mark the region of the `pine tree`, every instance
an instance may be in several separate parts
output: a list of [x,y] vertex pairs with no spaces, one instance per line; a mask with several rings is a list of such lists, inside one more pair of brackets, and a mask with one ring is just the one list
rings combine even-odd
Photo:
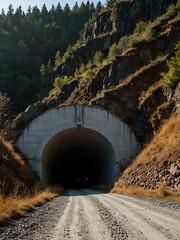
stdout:
[[14,13],[14,9],[12,4],[10,4],[8,8],[7,15],[12,16]]
[[60,3],[59,2],[56,8],[56,13],[58,17],[61,17],[63,15],[63,11],[62,7]]
[[79,12],[79,7],[77,2],[76,2],[72,9],[72,12],[76,14]]
[[107,8],[111,9],[113,6],[113,4],[117,1],[115,0],[107,0],[107,4],[106,2]]
[[62,58],[60,52],[61,51],[57,51],[55,57],[55,67],[58,67],[62,62]]
[[96,12],[99,13],[101,12],[102,6],[100,1],[99,1],[96,6]]
[[111,17],[110,17],[112,21],[115,21],[113,22],[117,21],[118,17],[118,7],[117,3],[114,3],[111,14]]
[[41,70],[39,70],[42,77],[44,77],[45,76],[47,71],[46,70],[46,66],[43,64],[41,64],[40,69]]
[[66,15],[70,15],[71,11],[69,4],[67,3],[64,8],[64,14]]
[[52,66],[51,59],[49,59],[47,65],[47,72],[53,71],[52,70]]

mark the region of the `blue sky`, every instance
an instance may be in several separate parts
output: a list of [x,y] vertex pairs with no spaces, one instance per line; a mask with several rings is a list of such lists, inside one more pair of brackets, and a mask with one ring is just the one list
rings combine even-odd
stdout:
[[[79,3],[77,4],[81,4],[82,1],[81,0],[47,0],[13,0],[1,0],[0,3],[0,9],[1,11],[3,7],[5,11],[6,12],[9,5],[12,4],[15,10],[18,6],[20,6],[21,4],[23,11],[24,9],[25,13],[29,5],[32,7],[37,5],[40,10],[42,6],[45,3],[48,9],[50,9],[53,3],[56,6],[58,2],[60,2],[62,7],[64,7],[64,6],[67,2],[71,8],[73,7],[76,1]],[[94,4],[96,5],[99,0],[93,0]],[[106,0],[102,0],[101,2],[102,4],[106,3]],[[85,3],[88,1],[86,0],[83,1]],[[91,0],[89,1],[92,2]]]

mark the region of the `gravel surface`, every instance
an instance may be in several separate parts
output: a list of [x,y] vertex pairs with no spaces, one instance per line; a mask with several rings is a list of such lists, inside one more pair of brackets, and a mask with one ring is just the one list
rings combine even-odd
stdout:
[[135,197],[110,193],[106,194],[97,190],[89,189],[83,189],[79,190],[67,190],[64,195],[46,203],[32,212],[26,217],[12,222],[6,226],[0,228],[0,240],[9,240],[13,239],[20,240],[35,240],[42,239],[63,240],[67,239],[82,240],[108,240],[112,239],[116,240],[125,239],[137,240],[135,239],[164,240],[168,239],[175,240],[180,240],[180,204],[147,198],[141,197]]

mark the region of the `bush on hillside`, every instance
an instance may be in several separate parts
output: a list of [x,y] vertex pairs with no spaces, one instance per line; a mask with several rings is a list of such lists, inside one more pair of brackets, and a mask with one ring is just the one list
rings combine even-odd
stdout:
[[117,44],[115,43],[109,48],[108,59],[113,59],[119,54],[120,54],[121,51],[120,50]]
[[93,60],[95,61],[93,62],[97,65],[101,64],[104,58],[104,54],[100,51],[96,52],[96,53]]
[[167,61],[167,66],[169,67],[169,71],[166,73],[162,73],[163,79],[163,81],[166,87],[167,86],[173,88],[180,82],[180,42],[176,45],[175,50],[176,48],[175,56],[170,59],[171,60]]
[[130,37],[129,45],[132,47],[140,45],[140,44],[152,41],[154,38],[155,40],[155,30],[153,28],[153,24],[149,23],[146,23],[142,21],[138,23],[134,32]]
[[118,47],[120,52],[122,52],[126,50],[129,46],[129,36],[125,35],[126,36],[121,37],[118,43]]
[[117,3],[114,3],[111,13],[110,19],[115,22],[116,21],[118,20],[118,7]]
[[0,194],[8,195],[11,191],[15,189],[16,186],[18,186],[18,190],[16,187],[16,191],[20,193],[25,189],[37,185],[38,181],[33,171],[26,165],[24,160],[23,160],[21,155],[16,152],[15,152],[14,148],[11,143],[6,141],[0,136]]
[[62,90],[62,89],[64,85],[69,83],[72,79],[73,78],[66,76],[62,76],[64,77],[57,77],[55,80],[53,85],[56,90]]

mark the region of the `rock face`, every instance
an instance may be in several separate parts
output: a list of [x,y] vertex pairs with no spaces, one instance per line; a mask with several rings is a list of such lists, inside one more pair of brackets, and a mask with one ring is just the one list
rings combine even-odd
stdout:
[[180,191],[180,160],[177,160],[175,163],[173,160],[175,157],[180,159],[180,154],[180,153],[175,153],[179,156],[171,156],[171,159],[165,160],[161,163],[157,165],[153,165],[139,166],[124,179],[123,180],[124,185],[127,187],[139,187],[151,189],[156,189],[163,186],[169,187],[173,189],[178,190]]
[[[138,48],[131,49],[122,54],[113,61],[98,72],[96,76],[89,81],[84,88],[79,91],[78,96],[70,101],[72,102],[70,103],[82,101],[88,103],[100,105],[112,112],[116,114],[130,126],[141,143],[148,142],[152,137],[155,131],[157,131],[163,119],[167,119],[171,115],[172,111],[178,113],[179,105],[179,87],[174,90],[167,89],[163,92],[163,86],[155,92],[139,107],[139,99],[141,96],[143,91],[147,91],[154,83],[160,81],[161,77],[161,72],[167,71],[166,60],[157,60],[157,57],[163,53],[169,55],[169,57],[174,54],[174,47],[177,42],[180,41],[179,29],[179,21],[172,24],[164,26],[163,31],[158,38],[150,43],[145,44]],[[102,95],[100,94],[103,90],[106,90]],[[158,107],[162,105],[162,109]]]
[[170,55],[174,53],[174,47],[176,43],[180,40],[179,31],[180,31],[179,22],[172,26],[173,29],[169,32],[161,35],[156,40],[149,44],[144,45],[144,46],[137,49],[132,49],[127,52],[122,54],[114,61],[101,70],[99,72],[87,85],[87,89],[86,94],[90,94],[91,98],[96,96],[99,91],[103,90],[120,83],[140,68],[146,65],[159,56],[163,53]]
[[175,102],[175,112],[176,114],[180,114],[180,83],[179,83],[175,90],[173,97],[173,98]]
[[80,37],[81,47],[77,49],[73,55],[66,60],[66,62],[59,66],[56,71],[52,72],[42,79],[42,91],[41,96],[43,97],[47,95],[52,86],[54,79],[59,76],[65,75],[69,76],[73,74],[77,67],[78,69],[82,63],[87,64],[90,59],[92,59],[97,51],[107,52],[110,46],[114,43],[118,43],[121,37],[132,34],[138,22],[152,20],[163,14],[166,10],[169,5],[176,2],[176,0],[141,0],[139,1],[128,1],[122,2],[118,4],[118,18],[115,23],[111,19],[111,10],[105,12],[99,15],[96,19],[89,23],[82,33]]
[[[179,86],[174,90],[168,89],[162,90],[162,88],[158,90],[139,107],[139,99],[143,91],[147,91],[154,83],[160,80],[161,76],[161,72],[167,71],[165,57],[163,61],[156,60],[157,57],[163,53],[169,55],[169,57],[174,54],[174,46],[180,39],[179,33],[180,29],[179,21],[161,27],[164,28],[159,37],[150,43],[145,44],[138,48],[131,49],[122,54],[109,64],[99,71],[95,77],[91,79],[88,83],[78,90],[78,93],[71,97],[73,92],[78,85],[78,81],[74,80],[69,84],[64,86],[61,93],[58,94],[51,98],[46,98],[30,107],[13,122],[13,131],[11,131],[11,136],[18,136],[20,130],[19,127],[20,125],[22,130],[25,125],[35,117],[48,109],[63,103],[73,104],[74,103],[83,103],[88,104],[99,105],[111,112],[117,115],[130,126],[133,131],[140,142],[143,144],[149,141],[152,137],[155,131],[157,131],[161,122],[170,116],[172,112],[178,113],[180,108],[179,97]],[[169,101],[168,107],[157,110],[158,107]],[[108,90],[102,97],[98,97],[99,93],[104,90]],[[134,81],[129,81],[127,77],[131,75],[133,76]],[[122,87],[118,88],[116,87],[119,83]]]
[[[180,114],[180,84],[174,89],[165,88],[161,85],[145,98],[140,105],[140,98],[142,98],[143,92],[148,93],[151,87],[162,78],[161,73],[167,71],[166,60],[170,58],[174,53],[174,46],[180,39],[180,20],[176,21],[162,22],[158,27],[158,37],[152,41],[144,43],[137,48],[130,49],[120,55],[114,60],[101,69],[87,84],[84,84],[79,87],[79,81],[76,79],[69,84],[64,86],[61,93],[54,94],[54,96],[46,98],[30,106],[13,121],[9,130],[9,135],[12,140],[16,140],[19,135],[29,122],[48,109],[63,104],[73,104],[75,103],[97,105],[116,115],[126,123],[134,133],[139,141],[142,145],[147,143],[151,140],[161,124],[165,120],[173,113]],[[116,22],[111,21],[111,12],[107,11],[91,22],[81,35],[81,40],[83,44],[67,61],[58,67],[55,71],[50,73],[44,81],[44,97],[49,91],[55,77],[66,75],[73,75],[75,69],[83,63],[85,64],[95,55],[96,51],[102,51],[106,53],[111,45],[118,42],[120,38],[133,32],[137,22],[151,20],[161,15],[170,4],[177,1],[161,0],[138,0],[140,1],[119,2],[118,7],[119,16]],[[148,164],[145,166],[140,165],[133,171],[129,174],[124,183],[127,187],[132,186],[154,189],[159,187],[161,184],[177,190],[180,188],[180,152],[175,152],[167,159],[157,164]],[[161,54],[164,57],[158,58]],[[74,91],[78,86],[78,91]]]
[[95,38],[100,35],[106,34],[112,32],[118,32],[119,35],[127,35],[133,32],[137,22],[142,21],[144,21],[153,20],[159,16],[160,16],[165,13],[166,10],[169,5],[172,4],[176,3],[176,0],[142,0],[138,1],[134,0],[136,1],[128,1],[120,2],[118,5],[118,15],[117,19],[115,23],[115,29],[114,26],[113,22],[111,19],[111,12],[110,10],[105,12],[100,15],[86,27],[81,36],[81,41],[87,41],[87,39],[90,39]]
[[165,88],[164,90],[164,94],[167,98],[169,100],[173,99],[173,100],[175,103],[174,113],[176,114],[180,114],[180,82],[175,89],[173,92],[173,90],[169,88]]

